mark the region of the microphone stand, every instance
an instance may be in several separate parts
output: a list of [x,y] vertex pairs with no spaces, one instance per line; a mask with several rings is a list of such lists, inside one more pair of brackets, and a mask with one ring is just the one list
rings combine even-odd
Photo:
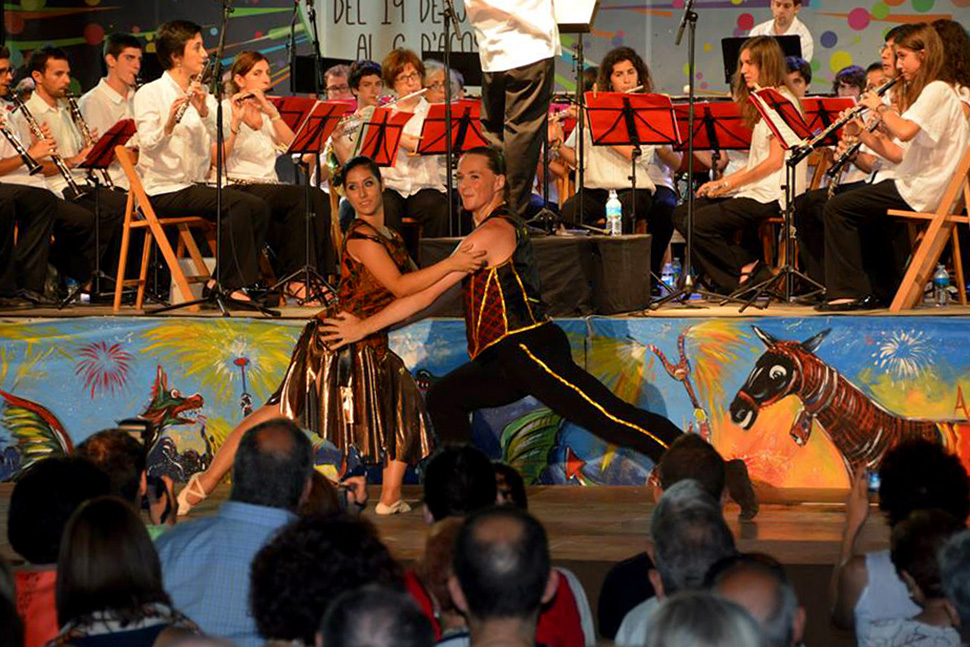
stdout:
[[443,10],[444,60],[445,107],[446,179],[446,191],[448,206],[449,235],[454,237],[456,229],[459,236],[462,234],[460,221],[456,223],[456,208],[453,189],[454,156],[452,142],[452,99],[451,66],[451,28],[454,27],[454,33],[460,39],[462,35],[460,24],[454,8],[453,0],[443,0]]
[[223,102],[223,89],[221,81],[222,71],[222,61],[229,18],[234,9],[233,0],[222,0],[223,4],[222,22],[214,67],[213,89],[216,101],[216,121],[217,127],[216,144],[216,263],[213,278],[214,284],[203,298],[177,304],[154,310],[152,314],[175,310],[199,304],[214,304],[225,318],[230,316],[229,305],[242,309],[257,311],[268,316],[280,316],[280,312],[265,307],[251,301],[244,301],[232,298],[221,284],[220,280],[221,270],[223,198],[224,159]]

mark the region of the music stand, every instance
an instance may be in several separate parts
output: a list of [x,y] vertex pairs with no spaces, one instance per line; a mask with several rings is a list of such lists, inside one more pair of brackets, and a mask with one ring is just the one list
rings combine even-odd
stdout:
[[[283,100],[283,105],[288,111],[289,118],[300,124],[286,153],[291,156],[295,155],[302,160],[303,155],[314,154],[318,161],[321,148],[336,128],[341,118],[350,110],[351,106],[344,102],[327,102],[295,97],[289,97]],[[315,215],[312,207],[310,170],[305,168],[304,195],[305,217],[305,254],[303,266],[278,280],[271,289],[284,286],[298,277],[303,276],[304,293],[303,298],[296,301],[302,305],[327,294],[335,294],[336,290],[319,272],[310,262],[310,242],[313,237],[311,223]],[[304,107],[306,112],[296,113]]]
[[[696,103],[693,128],[690,127],[688,106],[684,104],[675,104],[674,108],[681,131],[688,133],[693,142],[694,150],[712,150],[712,170],[715,174],[720,157],[720,150],[748,150],[750,146],[752,130],[745,124],[739,108],[733,100],[728,102],[714,102]],[[688,146],[686,137],[684,142],[677,150],[685,152]],[[711,179],[717,179],[716,175]]]
[[389,108],[376,108],[368,120],[364,123],[360,138],[361,143],[359,155],[368,157],[381,167],[394,166],[404,126],[412,117],[414,113],[402,112],[394,112]]
[[632,146],[630,182],[633,193],[633,218],[636,219],[636,168],[642,145],[679,145],[681,141],[679,129],[670,98],[659,94],[599,93],[588,92],[586,96],[587,112],[589,116],[592,144],[596,146]]
[[[95,209],[95,265],[92,280],[92,296],[101,297],[101,278],[114,282],[115,278],[108,275],[101,270],[101,257],[100,240],[101,218],[100,185],[98,170],[107,173],[109,166],[115,161],[115,147],[125,145],[136,132],[134,119],[125,119],[117,122],[102,135],[85,158],[77,167],[88,170],[89,179],[94,183]],[[62,309],[77,299],[81,293],[82,287],[79,283],[57,307]]]
[[[731,298],[739,299],[747,293],[752,295],[740,309],[741,313],[768,292],[788,303],[794,302],[794,278],[798,278],[816,288],[798,298],[806,298],[824,291],[824,287],[794,267],[794,249],[796,232],[794,226],[794,205],[796,194],[797,165],[807,156],[811,149],[805,145],[813,133],[795,104],[774,88],[763,88],[751,94],[750,99],[782,147],[787,152],[784,221],[785,264],[776,275],[751,286],[743,285],[732,294]],[[781,292],[776,289],[779,282],[784,286]]]
[[285,124],[295,133],[303,123],[304,120],[316,104],[317,100],[311,97],[290,96],[286,97],[273,97],[268,99],[277,110]]
[[418,147],[416,152],[421,155],[440,155],[446,152],[446,134],[450,133],[452,153],[459,156],[470,149],[488,145],[482,133],[481,124],[481,102],[472,100],[462,100],[452,104],[451,126],[449,129],[446,113],[446,103],[431,104],[423,125]]
[[[838,117],[844,110],[851,109],[855,104],[855,100],[847,97],[812,96],[814,97],[806,97],[801,100],[804,111],[804,119],[809,130],[814,133],[821,132],[837,121]],[[820,141],[818,145],[827,146],[834,146],[838,144],[841,128]]]

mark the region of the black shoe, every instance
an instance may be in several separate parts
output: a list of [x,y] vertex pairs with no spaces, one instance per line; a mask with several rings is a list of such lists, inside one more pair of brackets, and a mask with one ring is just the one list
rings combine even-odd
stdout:
[[17,298],[24,300],[35,306],[54,306],[59,303],[45,295],[35,291],[27,289],[20,289],[16,294]]
[[759,510],[759,502],[753,487],[744,461],[740,459],[733,459],[725,463],[725,481],[731,498],[742,508],[738,518],[742,520],[751,520],[756,516]]
[[850,301],[839,303],[825,302],[815,306],[815,310],[822,312],[838,312],[859,311],[880,309],[885,306],[873,295],[866,295],[866,296],[854,299]]

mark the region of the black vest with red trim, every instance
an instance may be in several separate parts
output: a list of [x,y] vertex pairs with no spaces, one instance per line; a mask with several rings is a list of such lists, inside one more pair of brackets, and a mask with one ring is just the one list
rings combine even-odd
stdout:
[[540,284],[532,245],[524,223],[502,206],[486,218],[481,225],[495,217],[504,219],[515,228],[516,246],[511,256],[499,265],[481,270],[463,279],[464,311],[469,354],[473,359],[483,351],[513,334],[534,328],[548,322],[547,307],[540,298]]

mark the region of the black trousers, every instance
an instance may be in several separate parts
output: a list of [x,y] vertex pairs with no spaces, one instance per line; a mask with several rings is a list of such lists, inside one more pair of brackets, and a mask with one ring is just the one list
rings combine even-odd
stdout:
[[550,58],[507,71],[483,74],[481,120],[489,142],[503,149],[507,166],[507,178],[511,193],[510,207],[517,216],[525,217],[536,175],[542,145],[546,136],[548,112],[552,94],[555,70],[554,59]]
[[552,322],[534,329],[511,336],[448,374],[432,386],[427,395],[426,404],[439,439],[444,442],[465,443],[471,440],[470,414],[475,410],[506,405],[531,394],[560,415],[610,443],[633,449],[657,461],[669,445],[683,433],[667,418],[641,409],[617,397],[605,386],[573,361],[568,340],[563,330]]
[[[274,269],[279,277],[286,276],[304,265],[306,254],[306,226],[305,187],[287,184],[240,184],[231,188],[261,199],[269,206],[271,219],[268,227],[266,239],[275,257]],[[332,248],[330,241],[330,208],[328,195],[316,188],[311,188],[310,196],[312,220],[310,231],[311,238],[309,265],[319,268],[318,254]],[[322,273],[332,273],[334,253],[330,251],[322,261],[329,264],[329,269]]]
[[[233,290],[254,284],[260,279],[257,257],[265,243],[267,232],[271,218],[269,206],[263,200],[233,188],[225,188],[223,192],[220,261],[219,276],[224,287]],[[216,198],[216,188],[196,185],[174,192],[151,196],[152,205],[159,217],[172,217],[182,215],[197,215],[213,222],[217,221]]]
[[662,272],[664,257],[674,230],[673,213],[677,205],[677,194],[671,189],[665,186],[657,186],[653,196],[650,209],[646,217],[647,231],[651,236],[651,270],[656,277],[660,276]]
[[[826,297],[830,299],[849,298],[860,298],[871,294],[883,300],[892,297],[903,278],[911,246],[906,225],[902,220],[886,216],[887,209],[910,209],[891,179],[867,186],[833,197],[824,207]],[[863,233],[866,241],[863,247]]]
[[[626,234],[633,232],[635,219],[645,219],[650,211],[652,200],[652,192],[646,189],[637,189],[635,204],[632,189],[619,189],[617,193],[622,209],[622,231]],[[609,193],[608,189],[594,188],[584,188],[582,222],[588,224],[592,224],[605,218],[605,211]],[[579,194],[577,193],[566,200],[562,208],[563,217],[568,222],[576,222],[579,208]]]
[[448,216],[448,202],[445,193],[432,189],[423,189],[406,198],[393,189],[384,189],[383,195],[385,224],[403,234],[403,217],[412,217],[421,224],[421,236],[425,238],[447,237],[449,233]]
[[[11,295],[19,288],[43,293],[58,201],[54,194],[46,189],[15,184],[0,184],[0,295]],[[16,245],[14,241],[14,232],[15,226],[17,231]]]
[[[828,188],[805,192],[796,198],[794,217],[800,264],[807,275],[820,284],[825,285],[824,262],[825,234],[824,219],[824,208],[828,200]],[[845,192],[865,186],[864,181],[840,186],[836,188],[835,195],[840,195]]]
[[[775,202],[765,204],[749,198],[696,198],[694,202],[693,243],[693,261],[713,282],[715,288],[720,292],[729,293],[738,288],[742,267],[757,259],[757,255],[750,245],[738,244],[735,240],[736,233],[754,227],[764,219],[779,212],[779,204]],[[674,227],[687,237],[687,203],[675,208],[673,215]]]

